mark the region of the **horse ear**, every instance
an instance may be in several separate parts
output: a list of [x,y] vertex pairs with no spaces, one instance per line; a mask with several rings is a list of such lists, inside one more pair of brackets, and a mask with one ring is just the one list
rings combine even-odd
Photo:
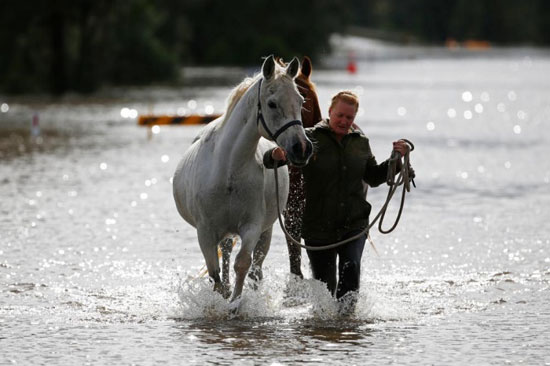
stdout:
[[312,63],[309,57],[308,56],[304,56],[304,57],[301,64],[301,72],[305,77],[309,79],[310,76],[312,71]]
[[297,75],[298,71],[300,67],[300,63],[298,59],[299,58],[294,57],[287,68],[287,73],[291,78],[295,78]]
[[265,80],[269,79],[274,75],[275,67],[275,61],[273,55],[269,55],[265,60],[262,66],[262,73],[264,77]]

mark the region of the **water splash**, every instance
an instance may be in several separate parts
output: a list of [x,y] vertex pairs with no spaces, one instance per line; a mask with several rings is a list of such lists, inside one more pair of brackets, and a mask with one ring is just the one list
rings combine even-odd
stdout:
[[380,320],[405,319],[411,314],[389,304],[388,300],[382,301],[366,290],[359,293],[354,313],[348,313],[341,311],[350,306],[350,300],[336,301],[328,291],[325,284],[319,281],[311,279],[301,279],[297,276],[280,273],[275,273],[268,272],[271,278],[258,283],[254,291],[249,285],[243,292],[240,299],[235,302],[231,303],[213,290],[213,284],[206,278],[192,278],[182,279],[177,287],[178,296],[180,303],[172,317],[181,320],[230,320],[235,319],[251,321],[264,321],[268,319],[275,319],[287,322],[318,321],[331,322],[337,319],[352,319],[358,321],[369,322]]

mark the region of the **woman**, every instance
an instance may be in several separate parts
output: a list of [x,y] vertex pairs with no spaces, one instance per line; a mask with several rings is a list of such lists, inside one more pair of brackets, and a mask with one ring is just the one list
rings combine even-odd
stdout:
[[[359,98],[351,91],[341,91],[333,97],[329,109],[329,118],[306,130],[308,137],[315,143],[315,152],[307,165],[302,168],[305,184],[305,209],[303,219],[302,235],[307,246],[322,246],[355,236],[366,228],[371,207],[364,197],[363,180],[371,187],[375,187],[386,181],[389,164],[388,159],[379,165],[371,151],[368,138],[358,129],[353,126],[359,105]],[[360,238],[333,249],[318,251],[307,251],[311,266],[313,277],[327,284],[329,292],[343,303],[342,311],[349,311],[354,309],[359,287],[361,258],[366,238],[363,234]],[[278,147],[264,154],[264,164],[269,168],[280,165],[286,161],[284,151]],[[393,149],[404,155],[409,147],[401,140],[393,143]],[[337,258],[338,260],[338,282],[337,277]]]

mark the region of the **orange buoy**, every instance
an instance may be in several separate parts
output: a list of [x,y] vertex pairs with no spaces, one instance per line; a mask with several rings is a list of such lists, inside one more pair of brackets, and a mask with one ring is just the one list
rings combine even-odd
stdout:
[[348,58],[347,71],[351,74],[355,74],[357,71],[357,67],[355,59],[355,54],[352,52],[350,52],[348,56]]

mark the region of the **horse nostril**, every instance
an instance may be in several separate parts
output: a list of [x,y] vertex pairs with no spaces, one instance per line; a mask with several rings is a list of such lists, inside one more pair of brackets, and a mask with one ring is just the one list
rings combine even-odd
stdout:
[[288,157],[292,165],[299,167],[304,166],[310,158],[313,151],[313,145],[307,138],[305,142],[300,142],[294,143],[288,150],[287,148]]
[[303,155],[302,145],[299,141],[298,143],[295,143],[292,147],[292,154],[297,157],[299,157]]

